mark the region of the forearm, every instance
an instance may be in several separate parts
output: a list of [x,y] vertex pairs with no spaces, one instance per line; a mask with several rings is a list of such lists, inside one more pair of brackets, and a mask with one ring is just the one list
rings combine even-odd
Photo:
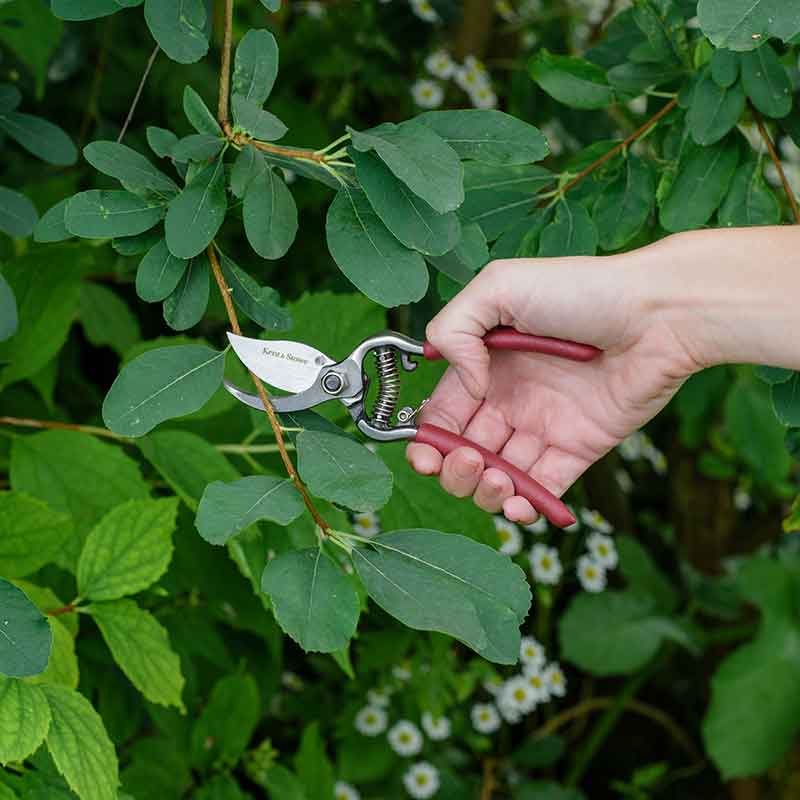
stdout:
[[635,291],[645,319],[659,317],[667,321],[700,367],[724,363],[754,363],[800,369],[800,312],[800,227],[777,227],[698,231],[673,236],[634,255]]

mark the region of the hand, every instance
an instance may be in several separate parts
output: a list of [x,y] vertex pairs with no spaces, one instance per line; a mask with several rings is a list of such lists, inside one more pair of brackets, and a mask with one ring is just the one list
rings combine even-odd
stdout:
[[[527,259],[492,262],[428,326],[427,337],[451,363],[424,411],[421,419],[467,436],[524,470],[555,494],[560,496],[592,464],[663,408],[688,376],[701,367],[671,315],[658,307],[648,308],[649,284],[660,270],[670,271],[677,245],[668,240],[631,254],[601,258]],[[485,469],[479,452],[462,447],[444,458],[431,446],[410,443],[406,454],[415,471],[428,475],[438,474],[443,488],[457,497],[473,496],[476,505],[491,513],[503,511],[510,520],[526,524],[535,521],[536,513],[527,500],[514,494],[513,483],[501,470]],[[595,362],[579,363],[533,354],[486,351],[481,336],[498,325],[509,325],[523,332],[580,341],[601,348],[605,353]]]

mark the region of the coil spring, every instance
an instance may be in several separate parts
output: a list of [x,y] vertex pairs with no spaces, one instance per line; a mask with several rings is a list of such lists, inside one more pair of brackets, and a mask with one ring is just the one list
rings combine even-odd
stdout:
[[378,393],[372,413],[372,423],[379,428],[388,428],[398,403],[400,392],[400,378],[395,350],[390,347],[380,347],[373,352],[377,371],[378,383]]

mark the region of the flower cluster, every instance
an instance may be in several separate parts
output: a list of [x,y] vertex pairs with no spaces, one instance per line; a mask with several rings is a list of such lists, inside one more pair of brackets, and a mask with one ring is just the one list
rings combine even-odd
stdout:
[[650,438],[643,431],[638,431],[626,438],[617,448],[623,460],[630,462],[644,459],[649,462],[654,471],[659,475],[667,474],[667,461],[665,455],[657,449]]
[[467,94],[472,105],[477,108],[489,109],[497,106],[497,97],[492,87],[491,79],[485,65],[473,56],[469,56],[459,65],[446,50],[436,50],[428,55],[425,60],[425,67],[430,76],[419,80],[411,87],[412,96],[416,104],[423,108],[438,108],[444,100],[445,91],[442,81],[452,81]]

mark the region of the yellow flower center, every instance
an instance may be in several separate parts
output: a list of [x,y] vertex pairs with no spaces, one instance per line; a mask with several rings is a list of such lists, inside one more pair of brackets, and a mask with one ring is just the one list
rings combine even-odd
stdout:
[[423,773],[418,773],[416,776],[416,782],[418,786],[425,786],[428,782],[428,776]]
[[541,560],[541,567],[545,570],[549,570],[552,566],[552,562],[550,558],[548,557],[543,557]]
[[525,699],[526,695],[525,691],[522,688],[518,689],[514,692],[514,697],[517,701],[521,702]]

